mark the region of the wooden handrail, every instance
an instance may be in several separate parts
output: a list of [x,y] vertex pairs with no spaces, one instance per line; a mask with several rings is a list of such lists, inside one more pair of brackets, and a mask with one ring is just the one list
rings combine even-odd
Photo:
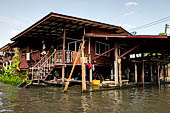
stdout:
[[40,68],[53,56],[56,52],[56,48],[54,51],[45,61],[40,67]]
[[37,64],[32,67],[33,68],[34,68],[40,63],[41,63],[42,60],[47,56],[49,52],[37,63]]

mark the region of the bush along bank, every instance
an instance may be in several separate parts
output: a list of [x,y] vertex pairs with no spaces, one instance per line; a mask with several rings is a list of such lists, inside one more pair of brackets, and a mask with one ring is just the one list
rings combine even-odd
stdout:
[[19,67],[20,62],[19,57],[19,49],[17,48],[13,49],[15,50],[15,54],[12,59],[12,65],[8,65],[7,67],[0,70],[0,80],[1,82],[11,84],[17,86],[24,82],[29,83],[31,82],[31,80],[27,80],[28,77],[26,72],[22,72]]

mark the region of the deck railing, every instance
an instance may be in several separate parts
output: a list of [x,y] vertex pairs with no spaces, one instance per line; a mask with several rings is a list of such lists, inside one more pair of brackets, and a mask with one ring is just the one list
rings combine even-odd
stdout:
[[[33,68],[32,66],[32,79],[45,79],[50,73],[55,66],[55,64],[61,64],[63,62],[62,57],[63,59],[63,54],[62,50],[56,50],[56,48],[52,54],[48,54],[43,57]],[[73,63],[75,59],[75,57],[77,54],[77,52],[66,50],[65,51],[65,63]],[[80,58],[79,61],[77,62],[80,62]]]

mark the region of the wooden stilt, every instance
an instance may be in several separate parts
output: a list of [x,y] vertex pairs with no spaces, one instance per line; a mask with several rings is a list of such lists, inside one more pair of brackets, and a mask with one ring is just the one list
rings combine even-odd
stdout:
[[144,60],[142,63],[142,82],[144,88],[144,71],[145,73],[144,66]]
[[113,73],[114,69],[113,71],[113,65],[111,65],[111,80],[113,80]]
[[[88,45],[88,49],[89,61],[90,65],[91,63],[91,53],[90,49],[91,49],[90,43],[90,39],[89,37]],[[91,84],[92,82],[92,69],[89,70],[89,76]]]
[[160,66],[158,65],[158,61],[157,63],[157,67],[158,79],[158,85],[160,89]]
[[[65,64],[65,46],[66,32],[66,28],[64,26],[63,37],[63,42],[62,55],[63,55],[62,60],[63,62],[61,63]],[[64,84],[65,72],[65,66],[63,64],[62,69],[62,84]]]
[[[119,77],[120,87],[122,87],[122,76],[121,63],[121,58],[120,55],[118,59],[119,69]],[[120,47],[119,49],[119,56],[120,54]]]
[[135,61],[135,84],[137,84],[137,63]]
[[119,77],[120,87],[122,87],[122,78],[121,65],[121,58],[118,59],[119,69]]
[[[115,85],[118,85],[118,48],[116,48],[114,52],[115,59],[114,60],[114,75],[115,81]],[[115,47],[117,47],[117,44],[115,42]]]
[[163,71],[164,83],[165,83],[166,72],[165,63],[163,66]]
[[166,82],[169,82],[167,80],[168,76],[169,72],[168,74],[169,70],[168,65],[167,63],[167,73],[166,78]]
[[152,65],[150,65],[150,69],[151,73],[150,71],[151,75],[151,82],[153,83],[154,82],[153,73],[153,69]]
[[82,61],[82,65],[81,63],[82,69],[82,92],[85,92],[86,90],[86,81],[85,70],[84,57],[84,46],[81,51]]
[[[82,64],[82,92],[85,92],[86,90],[86,67],[84,62],[84,43],[82,47],[81,50],[82,62],[81,66]],[[84,34],[82,38],[83,44],[84,42],[85,43],[84,39],[85,31],[85,27],[84,30]]]
[[65,66],[63,64],[62,69],[62,84],[64,85],[65,72]]

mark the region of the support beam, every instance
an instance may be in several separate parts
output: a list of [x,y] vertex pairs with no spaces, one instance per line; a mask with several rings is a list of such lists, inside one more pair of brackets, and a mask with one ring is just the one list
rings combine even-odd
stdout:
[[119,46],[115,46],[115,47],[107,51],[106,51],[103,53],[93,58],[92,60],[95,60],[100,57],[108,53],[113,50],[114,50]]
[[[63,37],[63,47],[62,51],[63,57],[62,56],[63,63],[64,65],[65,63],[65,46],[66,32],[66,28],[64,26]],[[62,82],[64,85],[65,72],[65,66],[63,65],[62,68]]]
[[114,75],[115,81],[115,85],[118,85],[118,51],[117,44],[115,42],[115,46],[114,57],[115,55],[114,62]]
[[120,58],[126,55],[132,51],[140,46],[142,44],[139,44],[137,45],[126,52],[124,54],[120,55]]
[[137,63],[135,61],[135,84],[137,84]]

